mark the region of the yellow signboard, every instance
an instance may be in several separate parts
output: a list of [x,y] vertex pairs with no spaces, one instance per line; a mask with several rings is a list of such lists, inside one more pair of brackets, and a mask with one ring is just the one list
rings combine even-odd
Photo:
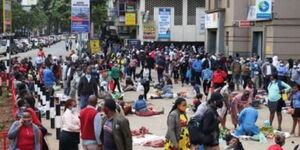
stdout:
[[269,45],[266,45],[266,54],[271,54],[271,49],[272,49],[271,45],[267,44]]
[[91,54],[99,53],[100,51],[100,41],[98,40],[90,40],[90,46]]
[[126,13],[125,16],[125,25],[136,25],[136,14],[134,13]]

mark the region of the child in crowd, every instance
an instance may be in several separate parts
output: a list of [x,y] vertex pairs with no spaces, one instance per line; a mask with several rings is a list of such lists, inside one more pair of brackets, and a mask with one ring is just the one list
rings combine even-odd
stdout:
[[285,144],[285,137],[281,135],[276,135],[275,138],[275,142],[276,144],[270,146],[267,150],[285,150],[281,147]]
[[198,107],[201,103],[201,100],[203,96],[201,93],[199,95],[198,93],[193,101],[193,109],[192,107],[193,112],[197,112],[196,111]]

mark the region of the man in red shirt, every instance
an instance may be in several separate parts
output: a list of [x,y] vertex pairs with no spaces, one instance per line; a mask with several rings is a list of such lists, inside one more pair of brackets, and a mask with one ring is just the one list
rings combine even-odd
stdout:
[[101,143],[100,139],[101,131],[101,117],[97,110],[96,109],[97,102],[97,98],[95,95],[91,95],[88,100],[88,106],[80,111],[80,116],[81,132],[81,136],[83,148],[85,150],[100,150]]

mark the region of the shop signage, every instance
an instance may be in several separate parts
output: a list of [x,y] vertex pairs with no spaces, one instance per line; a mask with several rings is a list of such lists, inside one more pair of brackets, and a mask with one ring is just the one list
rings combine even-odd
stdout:
[[271,19],[272,17],[272,4],[271,0],[256,0],[256,18],[259,19]]
[[171,9],[169,8],[159,8],[158,29],[158,38],[165,39],[170,39],[171,35],[170,33],[171,23]]
[[72,5],[71,22],[71,29],[72,33],[88,33],[90,30],[90,1],[88,0],[72,0]]
[[143,27],[143,38],[146,39],[155,39],[156,35],[155,24],[144,24]]
[[125,25],[136,25],[136,14],[134,13],[126,13],[125,16]]
[[218,16],[219,18],[218,13],[219,12],[215,12],[215,13],[206,14],[205,19],[205,28],[207,29],[214,28],[218,28],[219,21]]

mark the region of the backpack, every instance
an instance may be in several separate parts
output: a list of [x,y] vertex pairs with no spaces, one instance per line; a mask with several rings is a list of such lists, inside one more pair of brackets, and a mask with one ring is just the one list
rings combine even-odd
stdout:
[[205,136],[202,131],[203,119],[202,115],[198,115],[193,117],[192,117],[188,123],[187,127],[189,134],[190,143],[194,145],[199,145],[203,144],[203,139],[204,141]]
[[216,72],[213,77],[215,79],[213,81],[216,83],[223,83],[224,81],[224,79],[222,75],[222,72],[218,73],[219,72]]

